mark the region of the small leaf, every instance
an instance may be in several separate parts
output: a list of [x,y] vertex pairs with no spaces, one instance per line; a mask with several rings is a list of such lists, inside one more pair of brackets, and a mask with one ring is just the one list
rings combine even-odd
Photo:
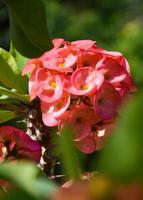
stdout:
[[22,70],[28,60],[28,59],[29,58],[25,57],[18,52],[13,46],[12,42],[11,41],[10,48],[10,52],[14,58],[16,63],[18,67]]
[[12,90],[9,90],[5,88],[0,86],[0,94],[5,95],[9,97],[11,97],[24,102],[24,103],[28,103],[29,101],[29,96],[26,94],[20,94]]
[[9,88],[15,88],[18,92],[23,93],[27,93],[28,82],[28,78],[26,76],[24,77],[21,76],[21,72],[19,68],[17,66],[15,61],[13,57],[10,53],[5,50],[1,48],[0,49],[0,82],[4,85]]
[[7,4],[9,12],[10,18],[11,31],[12,41],[15,48],[23,55],[27,57],[37,57],[41,55],[43,53],[53,47],[52,46],[50,39],[48,35],[47,21],[45,12],[45,8],[42,0],[27,0],[23,1],[15,0],[16,1],[10,0],[5,0],[6,5]]
[[[55,149],[55,151],[62,161],[62,164],[63,162],[65,172],[68,177],[68,178],[72,178],[77,179],[81,177],[81,171],[78,158],[73,141],[73,133],[71,129],[66,127],[65,127],[58,139],[57,149]],[[56,144],[56,141],[55,142]]]
[[19,117],[19,114],[17,112],[5,110],[0,110],[0,123],[2,123],[10,120],[15,118]]
[[13,183],[20,189],[30,195],[38,199],[48,198],[48,196],[52,194],[57,188],[54,183],[44,178],[38,178],[38,175],[39,171],[37,167],[34,164],[22,161],[16,164],[9,162],[5,163],[0,165],[0,178],[5,179]]

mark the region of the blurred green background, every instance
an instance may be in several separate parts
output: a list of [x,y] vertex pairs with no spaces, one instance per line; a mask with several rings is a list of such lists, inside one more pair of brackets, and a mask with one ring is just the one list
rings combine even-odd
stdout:
[[[131,70],[135,81],[138,86],[143,86],[143,25],[142,21],[143,17],[143,0],[102,0],[101,1],[97,0],[43,0],[45,4],[46,12],[48,20],[49,31],[51,38],[59,37],[63,37],[67,40],[90,39],[97,41],[98,45],[109,50],[120,51],[126,56],[131,66]],[[0,1],[0,45],[4,48],[9,48],[9,23],[7,10],[4,4]]]

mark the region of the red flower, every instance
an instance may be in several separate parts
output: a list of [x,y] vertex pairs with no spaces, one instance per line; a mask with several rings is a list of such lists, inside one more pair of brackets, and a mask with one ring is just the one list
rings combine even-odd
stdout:
[[1,127],[0,128],[0,162],[1,162],[7,159],[9,160],[13,160],[26,159],[34,161],[38,163],[40,161],[41,153],[41,148],[39,144],[35,141],[30,138],[25,132],[21,130],[11,126],[3,126]]

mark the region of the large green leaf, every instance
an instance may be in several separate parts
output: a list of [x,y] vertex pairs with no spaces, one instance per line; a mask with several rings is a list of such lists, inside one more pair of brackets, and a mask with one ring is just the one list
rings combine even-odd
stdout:
[[37,57],[39,56],[47,50],[49,50],[52,46],[50,39],[48,35],[47,21],[46,18],[44,5],[42,1],[43,0],[27,0],[23,1],[15,0],[5,0],[6,5],[7,4],[9,12],[10,17],[11,33],[13,43],[15,48],[23,55],[27,57]]
[[23,93],[27,93],[28,82],[28,78],[26,76],[24,77],[21,76],[21,72],[16,63],[13,57],[10,53],[5,50],[1,48],[0,49],[0,82],[4,85],[9,88],[15,88],[18,92]]
[[113,134],[113,135],[109,140],[109,142],[102,153],[101,154],[101,158],[99,162],[99,169],[118,179],[125,180],[133,179],[135,178],[140,179],[143,181],[143,150],[142,152],[143,146],[143,121],[142,117],[143,113],[143,94],[139,94],[136,96],[131,100],[126,103],[124,107],[121,111],[121,116],[119,120],[118,121],[116,129]]
[[0,178],[5,179],[13,183],[20,189],[30,195],[36,198],[37,199],[41,199],[39,200],[46,198],[53,192],[57,189],[55,185],[50,181],[47,179],[38,177],[39,171],[37,167],[34,164],[26,162],[20,162],[16,164],[10,163],[9,162],[0,165]]

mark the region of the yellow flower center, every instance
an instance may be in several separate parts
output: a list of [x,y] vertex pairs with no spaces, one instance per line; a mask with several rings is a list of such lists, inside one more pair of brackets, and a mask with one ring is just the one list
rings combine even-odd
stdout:
[[87,90],[88,89],[88,85],[86,84],[84,84],[80,86],[80,89],[83,90]]
[[59,63],[58,66],[60,67],[64,67],[64,63]]
[[55,89],[57,86],[56,82],[54,81],[53,80],[50,84],[51,88]]

